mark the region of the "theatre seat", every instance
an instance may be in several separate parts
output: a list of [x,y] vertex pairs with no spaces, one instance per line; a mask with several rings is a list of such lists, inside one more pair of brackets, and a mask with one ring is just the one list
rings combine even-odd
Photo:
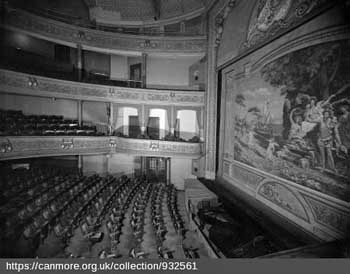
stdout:
[[5,110],[0,110],[0,136],[58,136],[62,135],[77,136],[75,135],[84,136],[102,136],[105,134],[98,132],[96,126],[89,126],[85,125],[79,126],[78,120],[72,119],[66,119],[62,116],[54,115],[24,115],[21,111]]

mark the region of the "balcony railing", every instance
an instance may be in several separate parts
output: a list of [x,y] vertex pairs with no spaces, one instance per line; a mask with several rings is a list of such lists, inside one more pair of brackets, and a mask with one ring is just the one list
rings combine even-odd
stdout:
[[108,102],[126,104],[165,106],[184,107],[196,108],[200,107],[204,107],[204,92],[190,91],[143,89],[91,84],[71,81],[66,81],[6,70],[0,69],[0,92],[4,93],[55,98],[103,102]]
[[156,140],[138,139],[117,137],[113,136],[97,137],[65,136],[18,136],[14,137],[0,137],[0,160],[6,160],[22,158],[47,157],[50,156],[75,155],[107,154],[120,153],[125,153],[143,156],[149,156],[176,157],[196,159],[202,156],[202,143],[177,142]]
[[155,33],[139,33],[136,35],[102,30],[96,27],[96,29],[85,26],[79,26],[71,23],[66,23],[62,21],[50,19],[43,16],[39,16],[27,11],[18,9],[5,9],[2,13],[2,19],[0,24],[7,29],[22,31],[45,40],[54,41],[60,44],[69,45],[73,47],[80,44],[90,48],[90,50],[121,51],[155,53],[167,53],[178,54],[182,56],[192,55],[201,56],[205,54],[207,46],[207,37],[204,35],[194,35],[188,36],[184,35],[176,36],[162,36],[161,34],[153,35]]

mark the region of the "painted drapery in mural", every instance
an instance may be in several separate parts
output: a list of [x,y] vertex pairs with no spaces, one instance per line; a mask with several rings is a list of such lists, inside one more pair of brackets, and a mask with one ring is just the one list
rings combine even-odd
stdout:
[[233,109],[231,117],[234,125],[234,159],[255,168],[338,198],[350,201],[350,90],[350,41],[338,41],[313,46],[289,53],[267,64],[248,78],[237,79],[235,88],[227,91],[233,93],[232,100]]

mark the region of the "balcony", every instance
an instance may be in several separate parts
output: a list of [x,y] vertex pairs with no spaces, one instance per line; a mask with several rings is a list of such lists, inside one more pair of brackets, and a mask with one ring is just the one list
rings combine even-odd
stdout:
[[110,76],[100,73],[82,70],[81,75],[73,64],[55,60],[51,58],[46,57],[17,48],[3,46],[0,49],[0,68],[10,70],[36,75],[58,79],[85,83],[105,85],[137,88],[141,88],[141,81],[127,80],[124,81],[120,80],[113,80],[108,77]]
[[0,137],[0,160],[6,160],[22,158],[45,157],[51,156],[74,155],[87,155],[102,154],[125,153],[141,156],[152,156],[173,157],[197,159],[203,154],[202,143],[177,142],[157,140],[141,139],[126,138],[110,136],[98,137],[62,136],[14,136],[12,137]]
[[28,34],[43,39],[76,48],[77,44],[83,45],[87,49],[97,51],[107,51],[116,53],[127,52],[164,53],[179,54],[183,56],[190,55],[202,55],[206,52],[207,38],[203,35],[191,35],[171,36],[153,35],[153,33],[140,33],[136,35],[115,32],[105,29],[101,30],[92,28],[86,25],[80,26],[51,19],[36,15],[30,12],[19,9],[11,9],[9,8],[4,11],[4,17],[1,24],[4,28],[27,33]]
[[143,89],[100,85],[69,81],[55,79],[0,69],[0,92],[4,93],[21,95],[68,99],[101,102],[108,102],[126,104],[166,106],[187,107],[204,107],[204,92],[199,92],[191,91]]

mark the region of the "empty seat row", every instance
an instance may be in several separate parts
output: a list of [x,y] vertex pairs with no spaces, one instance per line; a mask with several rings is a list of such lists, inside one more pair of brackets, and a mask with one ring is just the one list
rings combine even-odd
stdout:
[[118,253],[118,246],[120,243],[120,237],[122,234],[122,230],[124,223],[123,221],[125,217],[126,212],[128,209],[133,199],[143,192],[147,182],[139,179],[135,179],[125,187],[119,192],[112,209],[109,214],[109,218],[106,224],[107,228],[109,232],[109,237],[111,241],[111,249],[109,253],[114,254]]
[[53,231],[58,238],[65,244],[67,244],[69,239],[72,235],[73,231],[79,224],[90,209],[93,202],[96,198],[112,181],[105,178],[103,179],[98,176],[92,176],[94,177],[85,178],[84,181],[85,187],[76,193],[67,192],[63,195],[59,196],[55,203],[54,207],[50,206],[40,211],[35,217],[32,222],[27,225],[23,233],[25,237],[30,240],[40,235],[40,239],[45,239],[50,231]]
[[[172,223],[176,231],[182,236],[185,241],[186,237],[186,234],[187,230],[185,227],[185,223],[179,211],[177,201],[177,192],[176,188],[172,185],[169,185],[167,191],[167,206],[171,217]],[[183,244],[183,250],[186,257],[191,259],[198,258],[200,257],[198,251],[198,250],[199,249],[186,247]]]
[[54,115],[24,115],[21,111],[5,110],[0,110],[0,136],[33,136],[50,135],[54,136],[58,135],[99,136],[104,134],[97,132],[96,126],[84,125],[79,125],[78,120],[66,119],[62,116]]

